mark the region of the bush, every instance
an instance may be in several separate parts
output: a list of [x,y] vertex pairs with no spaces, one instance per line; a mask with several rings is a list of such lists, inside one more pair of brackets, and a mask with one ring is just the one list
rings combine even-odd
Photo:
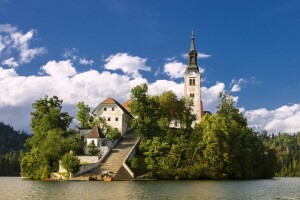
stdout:
[[112,129],[109,129],[107,134],[107,138],[112,141],[114,141],[120,138],[121,136],[121,135],[120,131],[116,128]]

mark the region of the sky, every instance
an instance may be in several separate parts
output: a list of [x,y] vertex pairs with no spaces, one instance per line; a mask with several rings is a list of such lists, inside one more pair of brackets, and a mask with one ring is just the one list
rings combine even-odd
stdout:
[[93,109],[104,99],[111,97],[122,103],[129,99],[131,88],[142,83],[148,83],[149,94],[159,94],[167,90],[172,90],[181,98],[183,94],[183,75],[187,62],[186,55],[189,49],[192,29],[194,31],[196,48],[198,52],[198,63],[202,75],[201,92],[204,109],[214,113],[217,109],[219,92],[226,91],[236,98],[236,105],[247,118],[249,126],[258,131],[266,130],[270,133],[286,132],[291,134],[300,131],[300,38],[300,0],[228,0],[224,1],[210,0],[165,0],[161,1],[131,0],[29,0],[25,1],[9,0],[0,0],[0,120],[19,130],[24,130],[30,133],[30,114],[33,102],[45,96],[57,96],[64,101],[63,110],[76,117],[76,102],[83,101]]

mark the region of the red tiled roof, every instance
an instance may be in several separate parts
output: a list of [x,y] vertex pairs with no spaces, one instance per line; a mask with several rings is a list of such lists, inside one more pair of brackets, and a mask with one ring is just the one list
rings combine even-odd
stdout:
[[117,101],[110,97],[100,103],[101,104],[115,104],[116,102]]
[[110,97],[100,103],[100,105],[111,104],[115,104],[119,107],[120,107],[122,111],[126,113],[128,115],[132,117],[131,113],[126,109],[117,101],[114,99]]
[[121,105],[124,107],[130,114],[131,112],[131,110],[129,106],[131,104],[132,100],[130,99],[128,100]]
[[91,130],[86,136],[86,138],[105,138],[105,136],[102,132],[98,126],[99,125],[94,125],[94,126]]

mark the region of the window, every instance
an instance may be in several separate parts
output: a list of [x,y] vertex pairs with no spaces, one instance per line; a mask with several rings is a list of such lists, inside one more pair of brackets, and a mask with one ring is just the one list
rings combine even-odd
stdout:
[[191,78],[190,80],[189,78],[189,84],[191,85],[195,85],[195,78]]
[[118,117],[117,118],[116,116],[115,121],[118,121]]
[[111,121],[111,118],[109,117],[108,116],[107,121]]
[[104,111],[107,111],[107,109],[108,108],[104,107]]
[[112,107],[112,111],[116,110],[115,109],[115,107]]
[[192,99],[194,97],[194,93],[191,93],[190,96]]

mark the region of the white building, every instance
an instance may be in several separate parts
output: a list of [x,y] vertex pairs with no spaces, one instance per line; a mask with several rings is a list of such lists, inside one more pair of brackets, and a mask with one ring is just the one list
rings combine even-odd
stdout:
[[114,99],[112,98],[107,98],[107,99],[101,102],[95,109],[92,113],[96,118],[101,117],[105,119],[108,125],[109,125],[114,128],[116,128],[120,131],[122,135],[130,128],[130,122],[133,117],[132,116],[121,104]]
[[85,141],[85,146],[84,150],[85,154],[88,154],[88,145],[92,143],[93,142],[98,150],[101,151],[101,147],[103,143],[106,139],[105,135],[103,134],[101,130],[98,126],[99,125],[95,125],[85,136],[84,143]]
[[195,48],[194,38],[194,34],[192,33],[191,41],[191,45],[190,49],[188,53],[188,65],[184,74],[184,96],[193,99],[193,108],[192,106],[193,112],[197,118],[195,123],[199,123],[204,113],[203,108],[201,97],[201,76],[198,65],[197,64],[197,52]]

